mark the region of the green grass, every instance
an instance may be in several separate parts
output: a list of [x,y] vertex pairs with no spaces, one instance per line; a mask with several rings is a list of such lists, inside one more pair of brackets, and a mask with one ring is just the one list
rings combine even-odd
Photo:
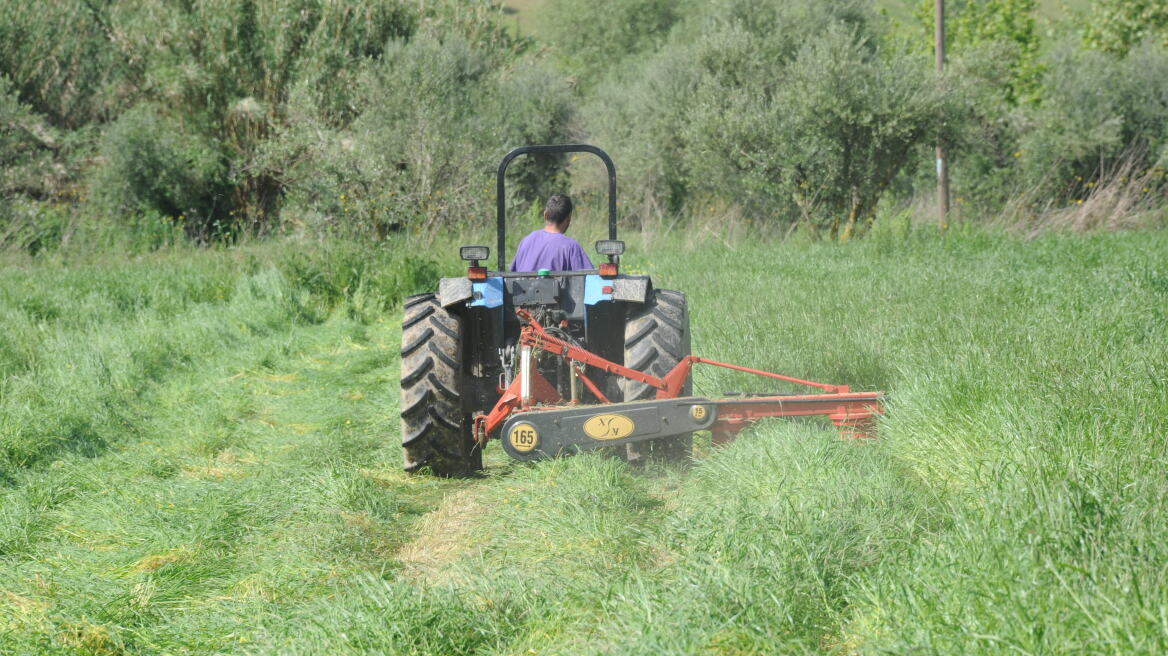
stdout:
[[[0,653],[752,654],[757,653],[1161,653],[1168,648],[1168,547],[1164,547],[1168,345],[1168,232],[1044,237],[1031,241],[975,230],[938,235],[889,222],[863,241],[842,245],[717,241],[689,248],[675,235],[632,241],[625,265],[689,293],[697,354],[891,394],[878,441],[841,442],[825,422],[769,422],[753,428],[726,449],[701,440],[691,469],[637,471],[595,454],[526,466],[509,462],[491,445],[486,477],[462,482],[407,477],[399,472],[397,408],[398,297],[420,283],[406,273],[428,257],[397,248],[375,253],[278,243],[225,251],[164,253],[127,261],[6,259],[1,290],[0,397]],[[699,393],[779,389],[730,371],[698,369]],[[455,270],[446,248],[428,255]]]

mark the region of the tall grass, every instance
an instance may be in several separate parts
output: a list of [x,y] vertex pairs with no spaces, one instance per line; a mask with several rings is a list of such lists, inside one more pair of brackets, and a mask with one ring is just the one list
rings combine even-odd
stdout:
[[290,326],[320,324],[342,303],[349,314],[365,322],[380,317],[407,292],[434,286],[438,272],[436,263],[389,248],[367,249],[342,243],[337,245],[270,248],[259,246],[243,251],[179,251],[120,263],[112,256],[94,256],[87,262],[70,266],[67,260],[14,260],[21,265],[7,267],[0,295],[0,312],[5,318],[5,337],[0,343],[0,408],[0,479],[11,479],[18,470],[63,452],[93,455],[137,432],[149,409],[140,405],[149,387],[181,371],[199,366],[204,354],[229,351]]
[[[967,228],[941,235],[888,221],[862,241],[841,245],[725,239],[687,248],[677,235],[656,235],[649,249],[633,236],[624,265],[689,293],[695,353],[890,394],[877,441],[841,442],[825,421],[765,422],[719,450],[700,440],[692,469],[633,470],[596,454],[524,466],[507,461],[492,444],[485,478],[461,482],[403,476],[396,432],[397,310],[358,311],[346,257],[315,253],[293,243],[249,250],[159,254],[122,264],[8,260],[4,281],[5,325],[5,436],[58,436],[58,416],[89,423],[102,442],[29,448],[7,457],[0,540],[0,648],[12,653],[703,653],[1068,653],[1160,653],[1166,649],[1165,436],[1168,432],[1165,232],[1016,237]],[[782,389],[734,372],[698,369],[695,390],[705,394]],[[388,253],[357,278],[367,280],[390,260]],[[585,242],[593,225],[573,227]]]

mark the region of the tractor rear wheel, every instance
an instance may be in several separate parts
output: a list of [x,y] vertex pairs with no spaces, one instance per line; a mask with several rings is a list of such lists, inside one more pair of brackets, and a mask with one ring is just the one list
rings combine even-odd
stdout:
[[405,470],[412,473],[427,469],[437,476],[464,476],[482,468],[480,451],[473,441],[469,418],[463,409],[462,388],[462,322],[460,317],[449,312],[439,304],[435,294],[414,295],[405,300],[402,330],[400,398],[401,434]]
[[[629,314],[625,329],[624,366],[661,378],[690,353],[691,344],[687,303],[684,293],[670,290],[654,290],[646,303]],[[627,445],[627,459],[631,462],[646,459],[658,461],[688,463],[692,453],[692,433]],[[624,401],[655,398],[656,389],[638,381],[620,379]],[[680,395],[691,395],[691,384],[688,379]]]

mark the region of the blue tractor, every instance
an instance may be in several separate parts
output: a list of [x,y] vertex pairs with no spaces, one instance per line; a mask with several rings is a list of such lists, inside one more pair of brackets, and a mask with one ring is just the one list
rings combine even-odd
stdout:
[[[608,154],[592,145],[529,145],[509,151],[497,169],[497,270],[481,265],[491,256],[488,246],[461,246],[460,257],[468,262],[467,276],[441,279],[437,292],[414,295],[405,300],[402,329],[400,413],[404,465],[407,472],[466,477],[482,469],[482,448],[493,435],[475,435],[483,414],[491,410],[517,374],[520,363],[517,344],[522,326],[516,310],[522,310],[561,339],[616,363],[656,376],[663,376],[691,352],[686,296],[680,292],[655,288],[648,275],[621,275],[618,264],[625,244],[617,239],[615,166]],[[522,154],[592,153],[602,160],[608,173],[608,239],[595,242],[597,252],[607,260],[594,270],[508,273],[505,249],[505,173],[512,160]],[[597,370],[573,371],[563,358],[537,356],[529,362],[568,404],[628,401],[653,398],[656,390],[643,383]],[[682,460],[689,458],[692,442],[690,433],[611,448],[627,459]],[[581,378],[589,380],[589,386],[578,385]]]

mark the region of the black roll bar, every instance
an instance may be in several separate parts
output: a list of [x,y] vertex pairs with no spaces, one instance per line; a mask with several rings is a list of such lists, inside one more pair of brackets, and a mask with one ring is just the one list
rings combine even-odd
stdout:
[[557,145],[531,145],[515,148],[506,154],[499,165],[497,173],[497,245],[498,271],[506,271],[505,244],[505,215],[506,211],[505,182],[505,172],[511,161],[520,154],[528,154],[586,152],[595,154],[602,160],[606,167],[608,175],[608,195],[609,239],[613,240],[617,239],[616,217],[616,178],[615,167],[609,155],[598,147],[586,144],[561,144]]

